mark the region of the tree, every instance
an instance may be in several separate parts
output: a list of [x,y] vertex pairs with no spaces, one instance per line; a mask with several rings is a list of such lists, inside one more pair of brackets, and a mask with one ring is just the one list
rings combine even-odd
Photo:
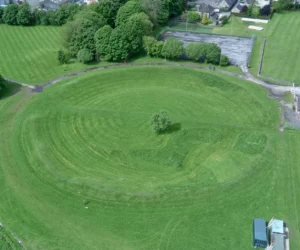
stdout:
[[171,125],[171,121],[170,120],[167,112],[162,110],[158,113],[155,113],[152,117],[151,121],[151,125],[153,129],[157,134],[165,132],[169,127]]
[[6,83],[5,79],[1,76],[1,73],[0,75],[0,92],[2,90],[6,87]]
[[187,17],[189,22],[199,22],[201,18],[200,17],[199,13],[198,13],[195,11],[189,11]]
[[137,13],[139,14],[135,14],[129,18],[128,22],[123,25],[124,26],[123,28],[126,33],[126,38],[130,46],[129,51],[130,49],[129,54],[132,54],[140,52],[143,46],[143,36],[152,34],[153,26],[148,16],[144,13]]
[[293,1],[291,0],[279,0],[275,2],[274,3],[274,10],[275,8],[277,12],[280,12],[284,10],[288,10],[292,8],[293,4]]
[[4,8],[3,9],[0,5],[0,24],[4,22],[2,18],[3,18]]
[[247,5],[243,5],[242,10],[241,8],[241,13],[247,13],[248,11],[248,6]]
[[221,55],[220,62],[220,66],[225,66],[229,65],[229,60],[227,56],[223,55]]
[[94,36],[97,30],[102,27],[106,24],[102,16],[95,12],[91,11],[83,11],[77,14],[73,21],[67,23],[63,30],[63,38],[64,46],[67,47],[71,55],[72,56],[76,56],[79,50],[83,49],[87,49],[94,55],[96,52],[96,48],[95,43]]
[[117,27],[114,29],[112,31],[109,42],[110,48],[110,52],[108,56],[106,57],[110,58],[108,60],[118,61],[122,60],[127,59],[129,55],[130,45],[127,39],[124,27],[124,25],[120,25],[122,26]]
[[209,24],[209,19],[207,15],[208,14],[204,14],[203,18],[202,19],[201,23],[205,25]]
[[168,20],[169,14],[169,9],[167,0],[142,0],[141,3],[142,8],[149,17],[151,21],[155,26],[160,25],[166,24]]
[[260,14],[260,15],[265,16],[269,16],[271,13],[271,6],[269,5],[265,5],[262,9],[261,7]]
[[166,58],[175,59],[173,58],[178,58],[183,55],[184,51],[183,42],[174,38],[168,38],[164,43],[162,50],[162,56],[164,56]]
[[106,60],[108,60],[111,58],[110,55],[111,48],[110,45],[110,37],[113,29],[108,25],[105,25],[96,32],[94,37],[97,55],[101,56],[102,57]]
[[189,58],[195,61],[197,61],[201,58],[200,57],[204,55],[205,49],[204,50],[205,45],[200,43],[190,43],[186,48],[186,53],[188,57]]
[[22,26],[29,25],[31,22],[32,16],[29,4],[25,2],[19,6],[19,9],[17,15],[17,23],[20,25],[24,25]]
[[212,43],[206,43],[204,49],[205,58],[207,63],[211,63],[217,65],[218,65],[220,61],[221,51],[221,50],[216,44]]
[[133,0],[129,1],[118,10],[116,18],[116,23],[115,21],[116,26],[123,24],[124,24],[128,21],[131,16],[137,13],[139,13],[143,11],[139,1],[136,1]]
[[5,23],[11,25],[16,25],[18,24],[17,19],[18,9],[18,5],[14,4],[9,4],[4,10],[3,16],[2,18],[4,22]]
[[93,9],[93,10],[101,15],[106,19],[107,23],[108,24],[112,27],[116,26],[115,25],[115,21],[118,11],[122,4],[122,2],[117,0],[101,0],[100,2],[90,5]]
[[89,51],[91,50],[86,49],[82,49],[78,51],[77,55],[77,59],[78,61],[83,63],[85,64],[92,61],[93,59],[93,54]]
[[68,63],[70,59],[70,55],[69,53],[64,51],[61,49],[58,51],[58,55],[57,58],[59,62],[59,63],[64,64]]
[[186,7],[186,1],[184,0],[168,0],[169,4],[169,14],[170,12],[169,16],[171,17],[175,17],[181,15],[181,14]]

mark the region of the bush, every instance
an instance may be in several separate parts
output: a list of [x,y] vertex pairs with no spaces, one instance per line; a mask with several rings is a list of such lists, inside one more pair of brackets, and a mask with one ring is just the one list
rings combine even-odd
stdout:
[[194,11],[189,11],[187,17],[189,22],[199,22],[201,18],[200,17],[199,13],[198,13]]
[[158,113],[155,113],[152,117],[151,121],[151,125],[154,131],[159,134],[164,132],[168,129],[171,124],[171,122],[170,120],[167,112],[162,110]]
[[58,51],[58,55],[57,58],[60,64],[64,64],[68,63],[71,57],[69,53],[64,51],[61,49]]
[[194,61],[198,61],[200,58],[204,56],[205,48],[205,44],[197,43],[190,43],[186,48],[186,54],[188,57],[190,59]]
[[222,25],[224,25],[228,23],[228,17],[227,16],[223,16],[223,18],[222,16],[220,20],[222,23]]
[[178,58],[183,55],[184,51],[183,42],[174,38],[168,38],[164,43],[162,50],[162,56],[166,58],[173,59]]
[[217,65],[219,65],[221,53],[221,50],[216,44],[212,43],[209,43],[205,44],[205,55],[206,61],[207,63],[211,63]]
[[85,64],[92,61],[93,59],[93,54],[87,49],[82,49],[78,51],[77,55],[77,59],[78,61],[83,63]]
[[0,91],[4,89],[6,86],[6,82],[4,78],[0,75]]
[[164,45],[164,42],[160,41],[158,41],[154,38],[149,36],[144,36],[143,41],[143,45],[144,49],[147,53],[148,56],[155,57],[162,57],[162,49]]
[[208,14],[205,14],[202,19],[201,23],[205,25],[209,24],[209,19],[207,15]]
[[229,60],[227,56],[223,55],[221,55],[220,62],[220,66],[228,66],[229,64]]
[[270,5],[265,5],[260,11],[260,15],[265,16],[269,16],[271,13],[271,9]]

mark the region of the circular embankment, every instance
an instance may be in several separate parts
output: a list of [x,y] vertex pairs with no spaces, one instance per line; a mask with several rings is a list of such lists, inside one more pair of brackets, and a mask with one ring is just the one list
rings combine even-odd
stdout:
[[[215,245],[219,249],[228,249],[226,241],[229,230],[238,236],[231,243],[232,249],[238,249],[242,244],[239,240],[249,236],[249,231],[244,222],[244,213],[253,214],[258,208],[249,206],[247,201],[255,199],[260,192],[267,189],[264,178],[272,169],[271,151],[272,145],[270,137],[276,130],[277,114],[275,101],[266,98],[266,91],[258,86],[241,80],[199,70],[165,66],[134,66],[89,73],[64,80],[27,99],[19,104],[11,107],[12,112],[18,107],[17,114],[8,114],[1,126],[5,132],[7,149],[1,152],[4,160],[0,169],[10,189],[1,189],[2,195],[8,202],[0,206],[7,223],[29,249],[100,249],[155,249],[198,249],[202,246],[211,250],[211,239],[219,237]],[[168,132],[159,135],[155,134],[150,125],[152,114],[166,109],[172,122]],[[88,201],[86,210],[83,202],[84,198]],[[210,222],[218,220],[218,225]],[[23,220],[25,226],[19,226]]]
[[[176,189],[178,185],[190,185],[211,186],[229,181],[242,175],[245,170],[249,170],[251,164],[256,157],[249,157],[249,150],[250,156],[255,155],[264,149],[267,137],[262,133],[242,132],[237,127],[254,126],[263,118],[256,113],[260,106],[259,102],[253,103],[253,97],[242,88],[221,78],[187,69],[148,67],[136,67],[96,73],[69,80],[53,87],[35,98],[23,113],[24,119],[20,120],[20,136],[24,143],[20,150],[26,157],[26,162],[38,174],[57,187],[63,185],[64,190],[85,187],[90,195],[98,197],[107,192],[112,194],[146,196],[152,193],[161,193]],[[157,135],[151,129],[150,122],[152,115],[161,110],[167,110],[172,122],[170,129],[165,134]],[[245,162],[242,167],[232,163],[236,157]],[[259,147],[251,149],[251,143],[259,144]]]

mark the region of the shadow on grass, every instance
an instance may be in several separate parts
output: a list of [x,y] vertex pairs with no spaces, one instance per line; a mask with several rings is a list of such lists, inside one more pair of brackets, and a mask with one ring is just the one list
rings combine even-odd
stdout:
[[5,88],[1,90],[0,91],[0,100],[4,99],[13,95],[17,93],[21,90],[21,86],[17,84],[13,83],[7,83]]
[[168,128],[168,129],[163,132],[159,133],[162,134],[170,134],[175,133],[180,130],[181,130],[181,124],[179,123],[172,123]]

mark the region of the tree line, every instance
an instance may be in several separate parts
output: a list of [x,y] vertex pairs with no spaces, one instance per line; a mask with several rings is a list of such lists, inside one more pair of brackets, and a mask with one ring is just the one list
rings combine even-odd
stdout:
[[143,41],[143,45],[144,49],[147,53],[148,56],[155,57],[160,57],[168,59],[176,59],[182,57],[184,57],[190,60],[197,62],[209,63],[211,64],[225,66],[229,64],[229,60],[228,57],[221,54],[221,48],[216,45],[217,44],[211,43],[191,43],[184,49],[183,42],[174,38],[169,38],[164,41],[157,41],[154,37],[148,36],[144,36]]
[[[85,9],[92,9],[99,13],[107,22],[107,24],[113,27],[115,24],[115,19],[119,8],[125,4],[128,0],[102,0],[97,3],[87,5],[69,4],[69,3],[61,5],[58,10],[50,10],[36,9],[32,11],[29,4],[25,2],[19,5],[15,4],[9,4],[6,8],[0,7],[0,23],[5,23],[11,25],[62,25],[73,19],[77,13]],[[186,7],[186,0],[136,0],[139,4],[141,8],[145,11],[153,23],[155,25],[159,24],[161,25],[166,23],[169,17],[179,16]]]
[[122,2],[123,0],[112,1],[108,0],[103,0],[97,3],[86,6],[76,14],[72,20],[68,20],[63,27],[63,40],[65,49],[58,52],[58,60],[62,63],[67,62],[70,57],[76,57],[80,62],[87,63],[94,60],[120,61],[128,59],[139,53],[143,50],[143,37],[153,35],[154,28],[167,23],[168,19],[174,15],[180,15],[185,7],[185,0],[133,0]]

